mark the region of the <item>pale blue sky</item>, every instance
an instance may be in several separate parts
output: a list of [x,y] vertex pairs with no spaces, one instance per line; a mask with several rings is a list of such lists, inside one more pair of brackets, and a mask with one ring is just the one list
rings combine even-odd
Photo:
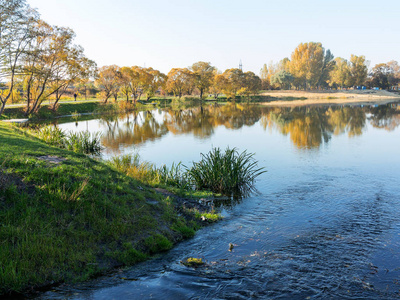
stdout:
[[99,66],[114,64],[121,66],[145,65],[167,73],[172,67],[186,67],[200,60],[210,62],[220,70],[237,67],[241,58],[244,71],[252,71],[257,74],[264,63],[276,62],[285,57],[289,57],[300,42],[321,42],[325,49],[330,49],[336,57],[340,56],[349,59],[350,54],[363,55],[371,62],[371,67],[375,64],[392,60],[400,61],[400,0],[381,1],[341,0],[334,1],[318,0],[302,0],[271,1],[251,0],[244,1],[230,0],[155,0],[151,1],[121,0],[27,0],[32,7],[37,8],[43,19],[53,25],[71,27],[77,34],[76,42],[84,47],[86,55],[97,62]]

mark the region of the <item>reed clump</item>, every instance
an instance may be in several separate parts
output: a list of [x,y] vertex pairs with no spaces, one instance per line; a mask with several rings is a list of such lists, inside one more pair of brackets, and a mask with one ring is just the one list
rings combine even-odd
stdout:
[[224,152],[219,148],[213,148],[208,154],[201,154],[202,158],[199,162],[194,162],[192,167],[187,170],[187,174],[196,189],[200,190],[204,189],[227,195],[244,195],[254,190],[254,184],[257,177],[267,171],[263,168],[257,168],[257,162],[254,158],[254,153],[247,153],[247,151],[241,152],[240,154],[236,148],[231,149],[227,148]]
[[140,162],[139,154],[116,157],[111,160],[110,164],[122,172],[136,179],[152,184],[161,184],[175,187],[186,190],[208,190],[213,192],[231,196],[244,196],[255,190],[254,186],[256,178],[260,175],[267,171],[263,168],[258,168],[253,154],[246,151],[239,153],[236,148],[231,149],[227,148],[224,152],[219,148],[213,148],[208,154],[201,154],[202,158],[199,162],[194,162],[192,167],[186,167],[180,163],[174,164],[169,168],[164,165],[157,169],[153,164],[146,162]]
[[56,126],[45,126],[36,131],[33,132],[34,135],[48,144],[54,146],[64,149],[67,149],[77,153],[91,154],[95,155],[99,155],[102,149],[101,142],[101,133],[97,132],[95,133],[91,133],[87,131],[75,132],[70,132],[66,133],[61,129]]

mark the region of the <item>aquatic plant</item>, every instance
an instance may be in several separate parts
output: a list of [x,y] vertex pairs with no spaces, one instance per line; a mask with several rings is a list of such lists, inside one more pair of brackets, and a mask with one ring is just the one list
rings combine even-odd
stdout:
[[265,172],[264,168],[257,168],[257,163],[254,158],[254,154],[245,151],[239,154],[236,148],[231,149],[227,148],[224,153],[220,148],[213,148],[209,153],[205,154],[201,153],[202,158],[200,162],[194,162],[191,168],[187,170],[187,174],[194,187],[199,190],[206,189],[227,195],[239,194],[243,195],[253,190],[256,177]]
[[99,155],[102,149],[101,142],[101,133],[97,132],[95,133],[91,133],[87,131],[83,131],[81,132],[69,132],[68,136],[64,139],[64,147],[69,150],[79,153]]
[[63,130],[56,126],[44,126],[33,132],[33,134],[46,143],[50,145],[58,147],[67,149],[73,151],[77,153],[92,154],[99,155],[102,149],[101,140],[101,133],[91,133],[87,131],[77,132],[69,132],[67,135]]
[[40,139],[47,143],[47,144],[58,147],[63,148],[65,141],[65,139],[66,135],[64,131],[56,126],[54,126],[48,125],[50,126],[46,126],[42,127],[37,131],[36,136]]
[[157,169],[158,177],[158,179],[160,183],[180,188],[187,189],[190,187],[190,183],[187,179],[186,172],[183,168],[183,166],[180,161],[178,164],[172,164],[171,168],[169,168],[165,165]]

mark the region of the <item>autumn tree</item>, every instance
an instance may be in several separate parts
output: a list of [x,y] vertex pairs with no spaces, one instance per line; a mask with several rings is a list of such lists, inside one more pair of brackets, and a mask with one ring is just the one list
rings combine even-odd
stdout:
[[202,99],[205,92],[207,92],[209,88],[212,84],[212,81],[214,76],[213,72],[215,68],[208,62],[204,62],[200,61],[193,64],[190,69],[193,73],[194,75],[195,85],[198,90],[199,90],[200,94],[200,99]]
[[325,52],[324,56],[323,63],[320,76],[318,83],[319,88],[323,87],[327,87],[329,84],[330,74],[333,69],[334,69],[335,65],[334,55],[333,55],[329,49]]
[[249,97],[250,95],[258,93],[261,88],[261,79],[251,71],[250,71],[243,73],[243,77],[242,79],[243,81],[242,88],[244,88],[243,94]]
[[262,82],[262,88],[264,89],[268,89],[270,85],[269,81],[268,70],[267,64],[264,64],[262,68],[260,70],[260,78]]
[[237,68],[231,68],[233,69],[228,69],[224,71],[222,75],[223,75],[224,79],[223,81],[224,85],[223,85],[222,89],[225,95],[229,98],[235,98],[235,95],[236,97],[238,91],[243,87],[243,71]]
[[120,79],[120,91],[126,98],[127,103],[129,101],[129,97],[132,93],[131,82],[132,77],[133,79],[133,71],[131,68],[127,67],[122,67],[120,71],[121,74]]
[[142,87],[146,94],[147,100],[148,100],[155,95],[155,94],[158,89],[163,87],[166,82],[167,76],[159,71],[152,68],[147,68],[142,70],[143,71],[142,76]]
[[292,54],[290,62],[290,72],[295,78],[294,84],[299,87],[303,87],[304,89],[317,87],[321,77],[324,64],[324,49],[321,43],[309,42],[311,43],[301,43],[295,50]]
[[371,74],[371,79],[369,83],[370,87],[378,87],[384,89],[388,89],[398,84],[400,80],[399,75],[399,67],[396,61],[390,61],[392,62],[378,64],[373,67]]
[[133,66],[132,68],[131,66],[132,73],[130,73],[130,87],[134,100],[135,104],[138,98],[139,100],[143,92],[143,85],[145,74],[145,72],[143,68],[138,66]]
[[72,44],[75,34],[71,29],[65,28],[60,28],[60,34],[56,34],[53,40],[53,44],[58,46],[57,55],[59,60],[57,63],[52,76],[50,80],[48,88],[49,92],[55,96],[55,100],[51,107],[54,111],[55,110],[60,99],[71,85],[75,84],[77,85],[94,77],[97,67],[95,62],[85,57],[83,48]]
[[28,115],[38,111],[43,101],[55,94],[56,100],[52,108],[55,109],[57,103],[62,95],[73,81],[80,77],[85,76],[87,70],[94,64],[83,56],[83,48],[71,44],[74,36],[73,30],[62,27],[52,26],[39,19],[35,28],[36,32],[36,37],[31,42],[27,50],[22,57],[22,73],[20,76],[23,83],[23,88],[26,99],[26,105],[25,114]]
[[331,71],[329,76],[330,78],[329,82],[331,86],[336,86],[342,88],[348,87],[351,86],[351,79],[350,66],[349,62],[345,59],[339,57],[335,59],[335,64],[332,71]]
[[25,54],[31,43],[36,37],[37,32],[35,29],[37,23],[39,19],[39,15],[26,4],[26,1],[22,0],[0,0],[0,81],[9,81],[8,88],[9,89],[0,91],[0,116],[3,112],[6,104],[10,97],[13,95],[16,76],[22,72],[21,67],[21,60],[23,55]]
[[361,55],[362,56],[357,56],[352,54],[350,60],[350,64],[351,84],[353,86],[360,86],[364,85],[368,74],[368,70],[367,63],[365,59],[365,56]]
[[173,93],[175,97],[181,98],[186,88],[186,77],[188,69],[180,68],[174,68],[169,71],[169,72],[167,76],[166,88],[168,92]]
[[214,77],[211,85],[209,90],[210,92],[214,97],[214,99],[218,99],[218,96],[223,92],[223,88],[225,85],[225,78],[216,68],[214,71]]
[[98,78],[96,79],[96,83],[98,87],[102,90],[102,96],[104,99],[104,103],[107,103],[108,99],[113,95],[114,95],[119,92],[121,74],[120,69],[118,66],[114,65],[109,65],[111,66],[104,66],[100,68],[99,69],[98,74]]

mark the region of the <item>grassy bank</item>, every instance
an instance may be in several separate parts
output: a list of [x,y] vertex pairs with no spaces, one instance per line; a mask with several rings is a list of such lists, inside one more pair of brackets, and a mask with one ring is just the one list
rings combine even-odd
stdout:
[[[101,101],[95,100],[89,101],[81,101],[65,103],[60,103],[56,111],[51,110],[48,104],[43,104],[39,111],[33,115],[27,116],[24,113],[24,106],[16,106],[6,107],[4,113],[0,116],[0,120],[5,119],[13,119],[28,118],[34,120],[45,120],[55,118],[62,116],[69,116],[78,114],[97,113],[101,114],[108,113],[115,113],[129,111],[133,110],[135,107],[132,103],[128,103],[124,100],[120,100],[117,102],[112,101],[105,104]],[[148,104],[137,103],[136,108],[150,106],[152,102]],[[159,103],[163,103],[160,99]]]
[[145,259],[151,254],[169,249],[178,241],[193,235],[195,230],[201,225],[201,208],[186,200],[186,207],[182,206],[183,201],[169,193],[157,190],[127,176],[108,165],[80,154],[49,146],[10,125],[0,123],[0,264],[0,295],[12,292],[23,292],[28,289],[59,282],[83,280],[117,266],[130,265]]

